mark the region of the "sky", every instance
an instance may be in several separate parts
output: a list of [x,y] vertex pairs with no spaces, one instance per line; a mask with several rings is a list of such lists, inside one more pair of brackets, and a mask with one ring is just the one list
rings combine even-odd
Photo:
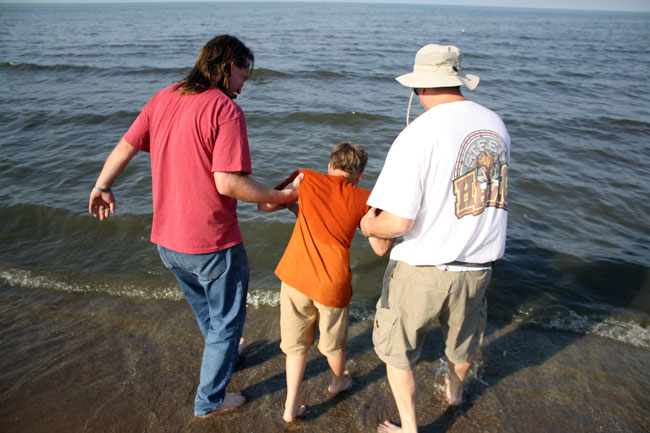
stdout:
[[[650,12],[650,0],[406,0],[402,1],[398,0],[296,0],[303,2],[339,2],[346,1],[360,3],[397,3],[455,5],[513,7],[540,8],[620,11],[635,11]],[[106,3],[129,2],[167,2],[216,1],[214,0],[0,0],[0,3]],[[231,2],[240,2],[252,0],[227,0]],[[275,1],[273,0],[254,0],[258,1]]]

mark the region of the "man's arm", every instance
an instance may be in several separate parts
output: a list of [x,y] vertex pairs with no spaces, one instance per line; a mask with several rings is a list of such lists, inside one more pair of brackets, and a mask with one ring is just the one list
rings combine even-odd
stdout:
[[95,187],[91,190],[88,211],[101,220],[108,218],[111,213],[115,214],[115,202],[113,194],[110,190],[115,180],[128,164],[138,151],[138,149],[132,146],[123,138],[122,138],[108,157],[96,182]]
[[377,209],[372,207],[361,220],[360,227],[365,237],[374,237],[386,239],[393,239],[398,237],[409,231],[413,226],[414,220],[401,217],[384,210],[377,214]]
[[291,211],[296,216],[298,215],[299,207],[298,202],[294,202],[284,205],[269,203],[258,203],[258,210],[265,212],[272,212],[283,209],[287,209]]
[[[265,212],[273,212],[282,209],[288,209],[297,216],[298,214],[298,208],[297,197],[296,201],[286,204],[277,204],[265,202],[261,203],[258,203],[258,209]],[[299,171],[294,171],[288,178],[278,185],[273,188],[276,190],[282,190],[292,188],[298,190],[304,176],[304,174],[300,174]]]
[[[276,190],[263,185],[251,178],[247,174],[232,172],[215,172],[214,176],[216,188],[220,194],[239,200],[252,203],[261,203],[284,204],[295,202],[298,196],[298,189],[294,187],[281,190]],[[292,184],[295,186],[299,184],[303,177],[302,175]]]
[[373,236],[369,236],[368,240],[374,252],[379,256],[384,256],[391,248],[395,240],[396,239],[386,239],[380,238]]

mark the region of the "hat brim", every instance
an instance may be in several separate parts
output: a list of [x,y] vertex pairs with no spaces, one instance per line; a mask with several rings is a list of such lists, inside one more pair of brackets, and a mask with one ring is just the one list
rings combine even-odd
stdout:
[[407,87],[416,88],[432,88],[449,87],[464,86],[470,90],[474,89],[478,86],[480,79],[478,76],[471,74],[467,74],[466,76],[452,75],[443,75],[425,74],[421,72],[411,72],[395,78],[399,83]]

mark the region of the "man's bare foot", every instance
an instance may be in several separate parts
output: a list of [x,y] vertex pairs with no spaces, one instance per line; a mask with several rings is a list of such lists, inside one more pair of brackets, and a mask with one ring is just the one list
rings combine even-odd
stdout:
[[345,391],[351,388],[353,384],[353,381],[348,371],[345,371],[342,377],[338,378],[334,377],[333,381],[328,387],[328,392],[335,394]]
[[400,432],[402,431],[401,427],[398,426],[386,420],[384,423],[379,424],[377,430],[378,433],[395,433]]
[[462,382],[454,381],[449,377],[445,377],[446,389],[446,396],[448,400],[448,404],[451,406],[458,406],[462,404],[463,384]]
[[246,340],[242,337],[240,340],[238,347],[238,355],[241,355],[244,349],[245,341]]
[[238,393],[226,393],[223,401],[221,405],[215,410],[205,415],[198,417],[204,419],[227,412],[231,411],[239,407],[244,404],[245,400],[244,396],[237,392]]
[[296,409],[290,410],[291,409],[285,407],[285,410],[283,416],[283,420],[286,422],[293,422],[298,418],[303,417],[307,410],[307,405],[302,405]]

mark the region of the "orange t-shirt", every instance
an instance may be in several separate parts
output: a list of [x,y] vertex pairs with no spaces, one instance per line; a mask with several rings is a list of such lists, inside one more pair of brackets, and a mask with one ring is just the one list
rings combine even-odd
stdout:
[[331,176],[307,169],[299,171],[305,175],[300,185],[298,201],[299,211],[291,239],[275,271],[276,275],[285,283],[293,287],[314,301],[327,306],[339,308],[346,307],[349,303],[352,295],[349,247],[361,219],[370,208],[366,203],[371,191],[356,186],[341,176]]

